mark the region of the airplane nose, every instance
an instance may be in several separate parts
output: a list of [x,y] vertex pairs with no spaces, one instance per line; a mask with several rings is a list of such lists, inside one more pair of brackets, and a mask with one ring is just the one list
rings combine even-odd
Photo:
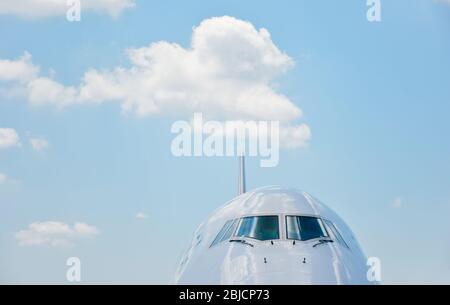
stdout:
[[232,255],[227,258],[222,266],[222,283],[231,284],[343,284],[347,283],[346,275],[347,273],[344,265],[339,258],[335,256],[328,246],[324,245],[323,246],[314,248],[310,245],[297,246],[276,244],[252,248],[245,248],[245,251],[237,251]]

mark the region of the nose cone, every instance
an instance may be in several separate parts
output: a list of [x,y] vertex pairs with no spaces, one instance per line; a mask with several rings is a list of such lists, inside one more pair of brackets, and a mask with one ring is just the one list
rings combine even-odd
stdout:
[[318,242],[304,243],[295,243],[288,241],[278,241],[273,244],[267,243],[252,247],[240,244],[235,244],[231,245],[225,258],[221,270],[221,278],[220,282],[223,284],[347,284],[350,280],[348,277],[349,272],[343,262],[333,250],[332,246],[327,244],[323,244],[313,247]]
[[[367,284],[366,271],[367,273],[366,258],[348,225],[330,208],[306,192],[274,186],[270,186],[248,192],[237,197],[219,208],[204,222],[199,226],[189,247],[183,256],[175,276],[175,282],[181,284]],[[288,218],[297,216],[323,219],[322,226],[330,231],[324,235],[334,242],[320,242],[321,237],[308,237],[294,243],[288,236]],[[249,229],[244,226],[243,218],[262,217],[278,217],[278,237],[262,238],[255,240],[256,236],[247,232]],[[235,242],[231,239],[237,236],[244,236],[247,242]],[[326,221],[335,227],[332,232]],[[261,230],[271,231],[261,224]],[[235,221],[239,224],[235,228],[232,224],[227,226]],[[243,225],[243,233],[237,233]]]

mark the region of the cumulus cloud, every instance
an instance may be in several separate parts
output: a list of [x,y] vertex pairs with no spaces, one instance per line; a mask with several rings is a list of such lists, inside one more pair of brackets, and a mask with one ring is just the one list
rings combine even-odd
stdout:
[[47,140],[42,138],[31,138],[30,141],[31,147],[32,145],[33,150],[38,151],[38,152],[41,151],[46,150],[44,149],[48,148],[49,144]]
[[16,146],[19,146],[20,142],[19,141],[19,137],[15,129],[9,128],[0,128],[0,149],[4,149]]
[[[53,16],[65,16],[68,9],[73,6],[73,2],[69,5],[67,0],[16,0],[12,1],[8,0],[0,0],[0,15],[12,15],[24,18],[39,18]],[[135,0],[81,0],[81,12],[86,11],[92,11],[106,13],[116,18],[124,10],[135,6]]]
[[308,125],[304,124],[292,126],[282,126],[280,129],[280,142],[283,147],[293,149],[303,147],[307,144],[311,137],[311,131]]
[[20,246],[29,246],[48,245],[54,247],[71,247],[75,245],[75,240],[91,237],[98,235],[99,233],[98,229],[94,226],[78,222],[71,226],[65,223],[56,221],[47,221],[43,222],[35,222],[30,224],[27,229],[16,232],[15,237]]
[[39,72],[39,67],[32,64],[31,59],[31,54],[25,52],[23,56],[22,56],[16,60],[0,60],[0,81],[14,81],[24,83],[36,78]]
[[15,79],[24,83],[24,89],[30,103],[34,105],[52,105],[58,107],[65,107],[76,104],[89,104],[113,101],[120,103],[122,109],[126,112],[133,112],[139,116],[163,115],[190,116],[195,112],[202,112],[207,119],[232,120],[278,120],[289,147],[297,147],[309,140],[311,133],[307,125],[297,123],[302,116],[302,110],[287,97],[274,89],[274,80],[294,65],[293,60],[273,43],[269,32],[265,28],[257,29],[250,23],[231,17],[226,16],[206,19],[193,29],[190,48],[185,48],[177,44],[164,41],[156,42],[141,48],[134,48],[127,50],[130,67],[119,66],[109,70],[90,69],[83,76],[79,85],[65,86],[52,78],[38,74],[39,68],[31,62],[30,55],[27,54],[15,61],[4,61],[18,70],[31,72],[14,71]]
[[148,215],[142,212],[137,212],[139,213],[136,213],[135,217],[138,219],[143,220],[148,218]]

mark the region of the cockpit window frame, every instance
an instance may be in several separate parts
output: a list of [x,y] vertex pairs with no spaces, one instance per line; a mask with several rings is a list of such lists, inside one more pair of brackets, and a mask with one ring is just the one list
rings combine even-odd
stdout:
[[[284,214],[283,216],[284,223],[284,227],[285,239],[289,241],[296,241],[308,243],[308,242],[315,241],[321,239],[331,238],[331,236],[327,229],[325,225],[324,218],[316,215],[296,214]],[[320,225],[325,233],[326,233],[326,236],[323,236],[309,239],[305,240],[294,238],[289,238],[288,233],[288,223],[287,218],[289,217],[305,217],[318,219],[320,221]]]
[[[242,215],[238,217],[231,219],[227,220],[222,226],[210,244],[209,248],[212,248],[226,241],[222,239],[223,236],[219,238],[219,236],[227,223],[233,221],[238,221],[234,224],[234,228],[232,234],[226,240],[231,240],[232,238],[236,238],[249,239],[253,242],[262,243],[273,241],[285,240],[285,233],[283,229],[283,214],[269,213],[262,213],[260,214],[252,214]],[[276,216],[278,220],[278,239],[261,240],[254,238],[246,236],[240,237],[236,235],[239,229],[244,218],[251,217],[263,217],[266,216]]]
[[[237,238],[250,239],[250,240],[262,243],[266,243],[267,242],[283,240],[284,234],[282,227],[282,223],[283,219],[281,214],[269,213],[266,213],[262,214],[251,214],[242,216],[239,218],[239,222],[235,230],[233,237]],[[238,236],[237,234],[242,224],[242,221],[246,218],[251,218],[253,217],[277,217],[278,227],[278,238],[274,239],[267,239],[263,240],[248,236]]]
[[[253,243],[264,243],[272,241],[296,241],[304,243],[310,243],[322,239],[331,239],[350,251],[351,251],[351,247],[335,223],[327,218],[312,214],[279,213],[281,214],[271,213],[257,213],[253,214],[242,215],[226,221],[214,238],[209,247],[211,248],[230,240],[234,238],[250,239]],[[279,235],[277,239],[260,240],[249,236],[237,236],[238,231],[244,218],[255,217],[262,217],[265,216],[276,216],[278,219],[278,231]],[[288,216],[295,217],[312,217],[320,220],[323,229],[327,235],[326,237],[320,237],[304,240],[288,237],[288,223],[287,218]],[[218,242],[214,243],[218,237],[220,233],[227,223],[232,221],[236,221],[236,223],[232,224],[233,228],[231,234],[227,234],[229,238],[223,239],[222,236]],[[331,223],[337,231],[342,240],[341,242],[334,232],[330,232],[329,226],[327,222]]]
[[[352,249],[339,228],[334,222],[327,218],[315,215],[305,214],[282,214],[282,218],[284,222],[284,234],[285,240],[304,242],[309,243],[307,242],[316,241],[322,238],[329,238],[341,245],[347,250],[352,251]],[[288,238],[288,231],[287,224],[288,226],[287,217],[292,216],[311,217],[315,218],[320,219],[323,227],[327,234],[327,237],[320,237],[308,240],[303,241],[298,239]],[[332,224],[339,236],[335,236],[335,234],[332,229],[334,228],[328,228],[329,224],[328,223]]]
[[351,249],[349,245],[345,239],[341,232],[337,226],[333,221],[327,219],[323,219],[324,224],[328,231],[328,227],[330,227],[332,237],[333,235],[334,237],[334,238],[338,244],[342,245],[343,247],[351,251]]
[[[211,248],[224,242],[225,241],[230,240],[234,235],[237,229],[240,225],[241,218],[235,218],[233,219],[227,220],[216,235],[210,245],[209,248]],[[232,230],[230,234],[228,235],[230,228]],[[224,239],[224,235],[225,236],[227,235],[229,236],[228,237]]]

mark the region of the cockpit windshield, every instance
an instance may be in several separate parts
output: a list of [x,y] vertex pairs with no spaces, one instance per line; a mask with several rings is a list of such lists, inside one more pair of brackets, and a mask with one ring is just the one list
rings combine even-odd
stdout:
[[321,219],[315,217],[305,216],[286,216],[287,238],[291,239],[304,241],[324,237],[328,237],[327,231],[325,229]]
[[232,235],[234,232],[239,221],[239,219],[234,219],[226,222],[212,243],[210,247],[229,239]]
[[251,217],[246,217],[242,218],[239,228],[236,234],[237,237],[246,237],[255,239],[263,241],[270,240],[275,240],[280,238],[279,229],[279,221],[278,216],[253,216]]

